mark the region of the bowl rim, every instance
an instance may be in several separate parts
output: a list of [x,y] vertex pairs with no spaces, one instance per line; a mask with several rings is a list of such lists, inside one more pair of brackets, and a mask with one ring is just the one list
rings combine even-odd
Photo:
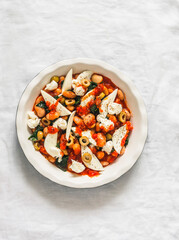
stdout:
[[[148,128],[147,117],[147,113],[143,99],[138,90],[130,79],[119,70],[115,67],[101,60],[90,58],[75,58],[73,59],[69,59],[60,61],[53,64],[45,68],[41,71],[28,83],[21,96],[19,102],[17,106],[16,115],[16,128],[18,140],[24,154],[28,160],[37,171],[52,181],[65,186],[76,188],[92,188],[104,185],[113,181],[117,179],[132,168],[132,167],[136,162],[140,156],[143,150],[147,136]],[[24,151],[23,147],[23,143],[20,132],[20,127],[19,116],[21,111],[22,105],[22,100],[25,93],[26,95],[26,91],[31,84],[32,86],[31,91],[35,87],[37,79],[41,79],[50,73],[63,66],[77,64],[77,63],[86,64],[96,65],[104,69],[117,75],[117,77],[121,79],[121,81],[125,82],[130,89],[131,93],[135,98],[138,104],[138,107],[142,117],[141,134],[141,141],[139,144],[138,151],[135,152],[134,159],[128,166],[123,168],[117,174],[109,176],[96,182],[91,182],[83,184],[78,184],[71,182],[60,180],[48,173],[48,171],[41,167],[40,164],[36,164],[31,160],[29,155]]]

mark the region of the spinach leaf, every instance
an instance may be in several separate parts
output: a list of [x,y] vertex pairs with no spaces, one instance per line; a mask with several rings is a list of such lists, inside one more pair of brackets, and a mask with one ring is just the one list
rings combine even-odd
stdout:
[[60,97],[58,95],[53,97],[56,99],[56,100]]
[[88,92],[89,91],[93,89],[97,86],[97,83],[93,82],[91,82],[88,88]]
[[37,141],[37,138],[36,138],[31,135],[29,138],[29,140],[31,140],[33,142]]
[[37,135],[38,131],[43,131],[43,127],[39,125],[38,125],[36,129],[33,133],[28,139],[34,142],[35,141],[37,141]]
[[80,96],[77,96],[75,99],[75,104],[74,105],[76,106],[80,104],[81,100]]
[[114,147],[113,149],[112,147],[111,153],[115,151]]
[[68,155],[64,155],[62,158],[62,161],[60,162],[58,162],[58,157],[55,163],[55,165],[63,171],[66,171],[67,169],[67,167]]
[[60,143],[58,142],[56,146],[58,148],[60,148]]
[[46,109],[47,107],[45,101],[40,101],[37,105],[38,107]]
[[64,80],[62,80],[61,83],[61,88],[63,86]]
[[127,138],[124,145],[126,147],[128,145],[129,141],[129,137],[127,137]]
[[47,111],[45,112],[48,113],[50,112],[45,102],[46,101],[41,101],[35,106],[41,107],[39,108],[43,108]]
[[99,114],[99,110],[95,104],[91,106],[90,111],[92,113],[95,115],[98,115]]

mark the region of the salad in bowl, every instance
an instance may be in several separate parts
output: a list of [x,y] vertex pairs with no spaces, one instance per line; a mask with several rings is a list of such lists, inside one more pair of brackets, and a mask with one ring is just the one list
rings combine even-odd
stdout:
[[46,160],[61,170],[70,172],[72,174],[76,174],[80,176],[85,175],[91,177],[95,177],[103,174],[103,170],[116,161],[120,161],[120,156],[124,155],[130,138],[130,134],[133,129],[131,118],[133,118],[131,111],[128,106],[125,92],[109,78],[97,72],[94,72],[90,69],[73,74],[73,67],[63,75],[55,75],[49,78],[49,82],[44,86],[34,100],[32,111],[27,111],[27,125],[31,132],[29,140],[31,140],[35,150],[40,152]]

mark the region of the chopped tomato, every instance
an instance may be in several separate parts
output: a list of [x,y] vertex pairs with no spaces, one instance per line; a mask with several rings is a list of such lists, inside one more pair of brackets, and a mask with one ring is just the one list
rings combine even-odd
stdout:
[[95,141],[97,138],[97,134],[95,132],[93,135],[92,133],[92,137]]
[[88,175],[90,177],[98,176],[101,174],[97,171],[93,170],[86,168],[88,169],[86,169],[80,174],[83,175]]
[[117,157],[118,155],[119,154],[115,151],[114,151],[110,154],[114,157]]
[[79,108],[78,106],[76,110],[78,115],[80,116],[87,115],[90,111],[86,106],[82,107],[83,106],[79,106]]
[[43,154],[47,155],[48,154],[44,146],[43,147],[41,144],[40,149],[39,151]]
[[62,134],[60,140],[60,148],[61,150],[65,150],[66,148],[67,141],[66,136],[65,134]]
[[128,131],[132,131],[133,129],[133,127],[130,121],[127,121],[126,123],[126,127]]
[[115,125],[117,121],[117,120],[116,116],[112,115],[110,115],[109,120],[111,120]]
[[98,97],[97,96],[95,102],[96,106],[99,106],[101,103],[101,99]]
[[107,130],[104,126],[102,126],[100,127],[103,132],[106,133],[113,130],[114,129],[114,125],[111,124]]
[[48,101],[46,101],[46,106],[49,107],[50,106],[50,102]]
[[80,137],[82,134],[82,129],[81,131],[80,127],[76,127],[76,129],[75,133],[78,134],[79,134]]
[[49,110],[56,111],[56,107],[57,107],[59,101],[58,100],[54,103],[56,104],[51,104],[48,106]]
[[50,134],[54,134],[58,132],[59,131],[58,128],[52,126],[48,126],[48,131]]
[[98,84],[98,86],[94,88],[93,92],[95,96],[98,96],[102,91],[103,93],[104,87],[104,85],[102,84]]
[[128,136],[128,132],[123,138],[121,142],[121,146],[124,146],[127,138]]
[[118,104],[120,103],[120,99],[118,98],[116,98],[115,103],[119,103]]

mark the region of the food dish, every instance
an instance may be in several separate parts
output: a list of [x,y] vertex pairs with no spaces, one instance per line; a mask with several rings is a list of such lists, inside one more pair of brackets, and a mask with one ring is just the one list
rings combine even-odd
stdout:
[[[119,71],[115,68],[101,61],[92,59],[72,59],[57,63],[45,69],[32,80],[25,90],[21,98],[18,108],[16,121],[18,138],[22,148],[26,156],[31,163],[39,172],[53,181],[67,186],[80,188],[93,187],[99,186],[114,180],[121,176],[124,173],[129,170],[136,161],[142,151],[147,135],[147,117],[145,107],[142,98],[131,81]],[[51,77],[55,75],[66,75],[72,67],[74,73],[78,73],[82,72],[86,69],[92,69],[94,72],[99,73],[113,80],[115,85],[121,88],[126,94],[129,106],[133,114],[132,123],[134,126],[127,149],[125,154],[107,167],[105,167],[103,173],[96,177],[90,178],[86,175],[82,176],[61,171],[55,166],[46,160],[39,152],[35,151],[32,144],[27,139],[31,134],[27,125],[27,118],[24,122],[24,116],[27,116],[27,112],[31,111],[34,103],[34,100],[38,95],[41,89],[48,84]]]
[[99,176],[106,167],[114,162],[119,156],[123,155],[129,140],[129,136],[133,128],[130,121],[131,117],[131,112],[127,105],[127,100],[124,92],[120,89],[107,77],[97,73],[87,70],[80,73],[73,74],[73,69],[70,69],[65,76],[53,76],[42,90],[35,100],[32,111],[28,112],[27,126],[32,130],[32,134],[29,138],[33,143],[35,150],[40,152],[47,160],[62,170],[81,175],[87,175],[90,177]]

